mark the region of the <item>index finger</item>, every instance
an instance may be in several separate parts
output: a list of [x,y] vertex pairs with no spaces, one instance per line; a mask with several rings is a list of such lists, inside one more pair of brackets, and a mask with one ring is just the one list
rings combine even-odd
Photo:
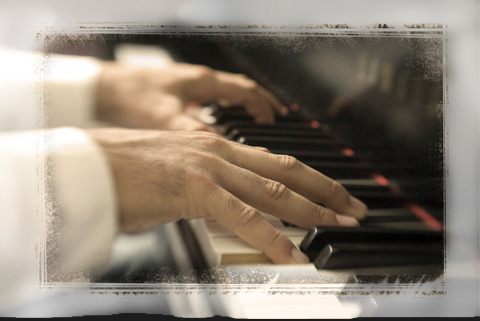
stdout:
[[231,230],[246,242],[263,253],[275,263],[280,264],[289,264],[296,263],[304,264],[309,262],[308,257],[304,254],[284,235],[277,230],[261,215],[259,211],[243,202],[222,188],[218,187],[217,191],[213,193],[208,193],[206,205],[206,210],[209,215],[215,218],[218,222]]

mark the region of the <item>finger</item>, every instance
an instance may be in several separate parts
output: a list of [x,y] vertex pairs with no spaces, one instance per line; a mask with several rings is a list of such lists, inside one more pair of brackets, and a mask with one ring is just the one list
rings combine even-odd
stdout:
[[260,151],[270,153],[269,149],[264,147],[258,146],[251,146],[254,148]]
[[266,90],[261,87],[254,81],[242,75],[238,75],[222,72],[216,72],[216,84],[215,86],[218,97],[226,99],[234,104],[243,106],[248,114],[252,116],[257,123],[263,123],[265,124],[274,122],[274,113],[278,110],[282,109],[281,104],[273,96],[268,94]]
[[260,124],[274,124],[275,120],[274,112],[269,104],[265,100],[265,99],[256,93],[248,93],[244,96],[245,100],[239,103],[244,106],[245,110],[249,115],[253,117],[255,123]]
[[302,196],[294,192],[284,185],[276,181],[264,178],[246,169],[227,163],[222,170],[229,173],[227,177],[223,175],[217,178],[217,183],[244,202],[261,211],[276,216],[283,220],[307,229],[320,225],[339,226],[359,226],[358,221],[353,218],[345,216],[341,216],[331,210],[314,203]]
[[358,219],[365,218],[367,207],[364,203],[350,195],[346,189],[340,184],[317,171],[309,167],[290,156],[264,153],[251,148],[243,148],[243,146],[236,144],[230,145],[231,153],[227,156],[231,162],[267,178],[283,183],[292,190],[315,202],[319,202],[338,213],[352,216]]
[[207,213],[213,217],[221,224],[235,232],[241,238],[249,244],[263,253],[275,263],[279,264],[308,263],[308,258],[296,248],[296,247],[286,236],[282,234],[263,218],[259,211],[243,202],[225,190],[219,188],[217,193],[208,193]]
[[269,153],[271,153],[269,149],[261,146],[255,146],[245,145],[234,141],[230,141],[231,144],[233,144],[237,145],[241,148],[251,148],[255,150],[261,151]]
[[216,71],[217,76],[219,79],[227,82],[230,81],[248,89],[249,88],[253,89],[259,93],[270,105],[270,106],[277,114],[285,116],[289,113],[289,109],[285,106],[276,98],[274,94],[253,80],[242,74],[234,74],[220,71]]
[[285,106],[269,91],[263,87],[259,85],[259,90],[262,95],[268,100],[270,104],[273,108],[276,114],[283,116],[287,116],[289,113],[289,109]]

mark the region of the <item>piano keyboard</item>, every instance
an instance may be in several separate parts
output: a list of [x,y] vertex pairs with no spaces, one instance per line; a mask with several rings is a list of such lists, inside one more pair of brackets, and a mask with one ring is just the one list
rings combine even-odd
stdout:
[[[243,144],[266,147],[271,153],[291,155],[313,168],[338,181],[353,195],[361,200],[369,206],[367,217],[360,222],[361,228],[344,228],[331,231],[331,227],[317,227],[315,232],[296,227],[268,214],[263,214],[268,221],[308,255],[311,261],[318,268],[326,269],[331,268],[337,269],[368,266],[409,265],[417,263],[443,263],[443,225],[424,209],[403,195],[400,189],[379,173],[344,142],[315,120],[310,120],[296,105],[287,117],[278,118],[274,125],[256,125],[250,116],[241,108],[223,108],[219,106],[214,106],[208,109],[207,118],[226,138]],[[271,264],[271,260],[212,219],[198,219],[189,222],[195,234],[206,262],[208,266],[248,264]],[[314,239],[314,233],[317,238],[334,237],[329,241]]]

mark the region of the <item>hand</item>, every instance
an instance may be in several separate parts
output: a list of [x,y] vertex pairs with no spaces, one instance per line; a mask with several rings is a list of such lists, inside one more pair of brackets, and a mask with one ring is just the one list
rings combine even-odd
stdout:
[[273,123],[275,114],[286,115],[289,111],[272,94],[252,80],[243,75],[217,71],[204,66],[184,64],[175,64],[167,68],[154,68],[136,67],[114,63],[106,63],[100,78],[98,90],[97,111],[99,119],[123,126],[138,128],[184,130],[203,130],[216,132],[213,128],[184,113],[184,106],[188,103],[193,102],[201,104],[215,102],[223,102],[227,104],[242,105],[257,123]]
[[[90,129],[89,133],[104,149],[112,167],[117,189],[120,223],[124,231],[140,231],[156,225],[178,220],[182,218],[189,219],[205,217],[213,217],[221,224],[232,230],[248,243],[263,252],[276,263],[307,263],[307,259],[288,238],[272,227],[259,212],[272,214],[283,220],[304,228],[311,228],[318,225],[335,225],[358,226],[358,221],[352,217],[363,218],[367,209],[365,205],[353,197],[338,183],[289,156],[272,154],[260,148],[246,146],[226,140],[217,135],[203,132],[183,132],[119,129]],[[329,208],[319,206],[313,202],[321,202]]]

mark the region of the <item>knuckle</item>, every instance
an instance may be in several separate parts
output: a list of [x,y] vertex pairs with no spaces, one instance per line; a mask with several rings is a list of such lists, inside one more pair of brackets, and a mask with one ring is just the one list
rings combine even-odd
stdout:
[[189,170],[187,174],[187,178],[189,182],[191,182],[194,186],[201,187],[203,191],[204,190],[211,190],[214,186],[215,185],[211,177],[204,172],[199,170]]
[[210,131],[210,127],[204,124],[200,123],[194,123],[193,125],[192,123],[190,130],[195,131],[206,131],[206,132]]
[[244,80],[244,84],[245,88],[246,88],[251,91],[256,90],[258,87],[258,83],[253,80],[247,78],[247,79]]
[[339,201],[343,199],[346,194],[347,193],[345,188],[339,183],[336,181],[332,180],[329,190],[330,197],[330,201]]
[[277,201],[278,200],[286,198],[288,196],[289,190],[285,185],[275,181],[267,181],[267,191],[270,198]]
[[328,216],[328,210],[325,208],[321,206],[316,206],[316,210],[315,214],[318,221],[321,222],[325,222]]
[[268,148],[263,147],[259,146],[255,146],[255,148],[263,152],[267,152],[268,153],[270,152]]
[[236,219],[236,226],[240,228],[245,228],[250,227],[254,225],[258,222],[259,218],[259,214],[257,210],[252,207],[248,206],[246,206],[237,214]]
[[335,215],[328,209],[324,207],[320,206],[316,206],[316,212],[317,222],[320,222],[320,224],[331,224],[336,221]]
[[284,237],[284,236],[282,233],[275,229],[271,230],[273,231],[267,233],[265,237],[265,244],[263,245],[267,245],[273,247],[277,244],[281,244]]
[[280,164],[280,168],[285,171],[290,171],[297,170],[299,169],[301,165],[299,161],[294,157],[289,155],[276,155],[277,159]]
[[196,142],[197,144],[205,147],[209,150],[217,150],[225,148],[227,144],[227,140],[216,134],[207,132],[199,132],[199,134],[196,138]]
[[206,66],[195,66],[193,76],[198,80],[205,80],[210,78],[213,77],[214,72],[212,71],[214,70]]
[[221,167],[223,163],[225,161],[215,154],[214,154],[206,152],[199,154],[200,159],[199,161],[199,165],[203,168],[209,170],[215,169]]
[[250,80],[250,78],[244,74],[239,74],[241,73],[235,75],[238,76],[238,77],[243,79],[246,80]]
[[[208,205],[204,200],[208,197],[212,197],[213,200],[220,199],[220,195],[218,186],[211,176],[202,171],[194,170],[189,172],[186,178],[188,182],[185,192],[185,197],[184,204],[186,211],[185,218],[203,216],[210,213]],[[219,196],[219,197],[214,197],[213,195]]]
[[191,161],[189,161],[192,172],[198,171],[202,173],[208,174],[208,176],[214,177],[215,173],[217,173],[225,167],[226,160],[222,157],[216,152],[212,152],[208,150],[191,150],[188,154],[188,156]]

